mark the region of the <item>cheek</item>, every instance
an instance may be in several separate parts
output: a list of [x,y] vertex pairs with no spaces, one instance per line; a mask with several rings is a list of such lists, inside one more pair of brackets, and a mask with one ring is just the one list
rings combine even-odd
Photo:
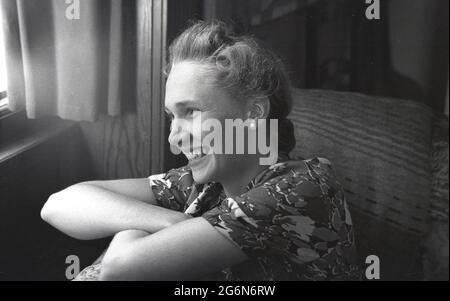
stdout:
[[[214,125],[220,124],[220,130],[223,135],[225,126],[225,121],[228,117],[223,116],[223,115],[212,112],[206,112],[201,115],[201,119],[197,119],[196,118],[195,122],[199,122],[201,120],[202,138],[204,137],[215,130],[217,131],[216,127],[211,126],[212,123],[210,121],[214,119]],[[201,123],[196,123],[197,125]],[[209,122],[205,122],[208,120]]]
[[[221,153],[225,152],[226,144],[231,142],[226,140],[225,125],[225,120],[229,119],[232,120],[237,119],[241,119],[245,120],[243,116],[244,112],[243,108],[234,104],[232,105],[226,106],[227,102],[224,101],[224,103],[210,111],[202,112],[201,116],[196,116],[194,121],[197,125],[201,123],[201,131],[198,130],[198,127],[192,134],[194,140],[205,142],[205,137],[208,136],[207,145],[203,146],[214,147],[216,140],[210,141],[212,136],[216,137],[219,136],[221,137]],[[206,120],[215,120],[215,124],[221,125],[219,127],[213,126],[212,128],[211,123],[205,123]],[[232,137],[227,137],[234,140],[234,134]],[[225,158],[221,158],[221,161],[227,159]]]

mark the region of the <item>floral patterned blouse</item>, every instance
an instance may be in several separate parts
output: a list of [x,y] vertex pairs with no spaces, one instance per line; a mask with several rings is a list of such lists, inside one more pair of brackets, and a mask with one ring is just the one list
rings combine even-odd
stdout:
[[282,161],[269,167],[253,179],[247,186],[243,194],[233,198],[227,198],[220,183],[196,184],[188,167],[173,169],[166,173],[148,177],[158,205],[173,210],[182,211],[195,217],[204,217],[213,227],[222,228],[220,232],[243,251],[248,257],[247,261],[206,276],[201,280],[361,280],[361,271],[357,264],[353,228],[351,218],[342,188],[336,180],[332,166],[328,160],[323,158],[298,161]]

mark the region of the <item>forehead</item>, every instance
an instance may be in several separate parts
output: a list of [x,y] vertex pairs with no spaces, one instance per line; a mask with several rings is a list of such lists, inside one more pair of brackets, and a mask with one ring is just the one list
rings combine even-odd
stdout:
[[205,73],[205,67],[193,62],[182,62],[174,65],[172,67],[166,83],[165,105],[170,109],[175,108],[177,103],[185,101],[192,101],[207,105],[217,105],[229,102],[230,100],[228,94],[222,89],[212,84],[211,80],[207,77],[211,76],[209,72]]

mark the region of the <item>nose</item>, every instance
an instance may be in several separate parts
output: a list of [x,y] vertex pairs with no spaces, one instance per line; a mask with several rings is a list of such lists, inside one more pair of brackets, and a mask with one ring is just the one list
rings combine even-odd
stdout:
[[178,118],[174,118],[172,121],[170,128],[170,133],[168,139],[168,140],[170,144],[179,148],[183,145],[183,141],[189,141],[190,137],[190,135],[189,130],[185,127],[187,126],[182,126],[183,122],[180,122]]

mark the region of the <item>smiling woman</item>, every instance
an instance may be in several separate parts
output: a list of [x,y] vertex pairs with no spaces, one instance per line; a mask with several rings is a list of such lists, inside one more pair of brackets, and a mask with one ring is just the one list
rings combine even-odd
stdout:
[[[236,35],[222,22],[198,22],[183,32],[171,45],[165,104],[172,117],[172,123],[169,142],[180,149],[189,159],[189,165],[142,179],[90,182],[78,184],[52,196],[42,210],[43,219],[71,236],[85,239],[115,235],[101,262],[87,268],[78,275],[77,280],[182,280],[189,279],[220,280],[313,280],[360,279],[360,271],[357,265],[352,223],[342,188],[335,178],[331,163],[322,157],[298,161],[290,160],[289,153],[295,145],[292,123],[286,118],[291,109],[290,87],[281,62],[274,54],[260,46],[253,38]],[[267,147],[277,148],[278,158],[271,166],[260,165],[261,152],[203,153],[194,156],[193,143],[184,144],[179,141],[203,141],[209,130],[193,131],[191,126],[179,126],[198,122],[200,115],[223,124],[227,120],[254,120],[256,126],[249,128],[250,132],[259,129],[259,120],[274,119],[279,123],[277,143]],[[221,142],[236,145],[236,137]]]

